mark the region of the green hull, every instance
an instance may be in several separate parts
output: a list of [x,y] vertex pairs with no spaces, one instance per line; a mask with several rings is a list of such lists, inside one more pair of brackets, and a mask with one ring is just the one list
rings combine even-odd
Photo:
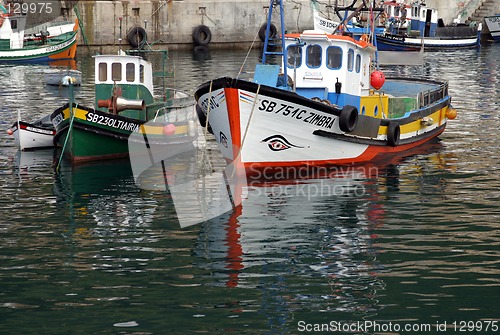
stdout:
[[[74,126],[71,131],[64,152],[65,155],[75,162],[81,162],[108,159],[121,158],[128,157],[128,140],[121,139],[86,131],[78,128]],[[57,144],[62,147],[67,136],[67,130],[62,132]]]
[[196,135],[191,129],[187,120],[179,121],[172,123],[176,128],[175,133],[164,134],[164,122],[148,123],[139,120],[102,112],[82,106],[74,109],[73,121],[67,104],[54,112],[51,116],[51,120],[55,124],[56,132],[55,141],[58,147],[64,148],[62,153],[75,163],[120,158],[125,158],[129,156],[129,141],[136,143],[133,154],[143,156],[149,159],[150,154],[149,146],[153,145],[157,147],[167,145],[172,152],[187,149],[186,144],[192,143]]

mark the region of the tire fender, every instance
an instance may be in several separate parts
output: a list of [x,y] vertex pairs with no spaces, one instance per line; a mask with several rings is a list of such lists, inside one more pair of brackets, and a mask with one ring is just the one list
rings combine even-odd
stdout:
[[357,108],[351,105],[345,105],[342,109],[340,113],[339,120],[339,127],[341,131],[346,132],[351,132],[356,128],[358,117],[358,112]]
[[394,147],[398,145],[399,145],[400,139],[400,126],[394,122],[390,122],[388,127],[387,134],[387,141],[390,146]]
[[132,47],[136,48],[146,43],[147,39],[147,34],[144,28],[143,28],[139,26],[131,28],[127,34],[127,40]]
[[200,26],[195,27],[192,34],[193,40],[196,46],[205,46],[209,44],[211,40],[212,35],[210,30],[208,26],[202,25],[198,25]]
[[[266,23],[262,25],[259,30],[258,35],[261,41],[264,42],[265,40],[266,31],[267,27],[267,23]],[[277,30],[276,26],[272,23],[270,25],[270,32],[269,37],[272,38],[276,37],[277,35]]]

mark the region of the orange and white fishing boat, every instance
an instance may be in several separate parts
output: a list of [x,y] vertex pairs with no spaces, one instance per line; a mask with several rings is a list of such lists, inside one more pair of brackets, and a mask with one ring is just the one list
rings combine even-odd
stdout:
[[409,151],[441,134],[445,129],[448,120],[456,117],[456,112],[451,106],[451,98],[448,93],[448,83],[444,81],[413,78],[386,78],[373,64],[375,49],[368,39],[356,40],[348,36],[327,34],[322,31],[305,31],[301,33],[285,34],[283,1],[271,0],[267,28],[277,5],[281,14],[282,56],[282,66],[266,64],[268,40],[265,41],[262,63],[256,66],[253,81],[225,77],[212,80],[201,85],[195,93],[200,123],[212,132],[223,155],[228,161],[242,163],[247,170],[271,167],[333,164],[338,165],[370,162],[398,153]]

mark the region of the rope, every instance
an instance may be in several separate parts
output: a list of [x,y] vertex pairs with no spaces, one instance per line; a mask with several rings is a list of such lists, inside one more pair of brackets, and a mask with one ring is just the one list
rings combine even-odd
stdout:
[[[237,156],[233,161],[235,161],[240,158],[241,154],[241,152],[245,143],[246,138],[250,124],[251,123],[257,101],[258,96],[260,91],[261,86],[259,83],[257,90],[254,100],[249,118],[246,126],[245,129],[241,143],[240,149]],[[237,169],[233,169],[233,173],[231,177],[234,175],[234,171]]]
[[[206,122],[205,123],[203,135],[205,142],[204,150],[202,152],[202,157],[200,161],[200,164],[203,169],[205,166],[208,166],[209,170],[212,171],[212,167],[208,158],[207,138],[209,121],[209,117],[211,109],[210,98],[209,98],[207,110]],[[211,97],[213,81],[210,81],[209,92],[209,97]],[[200,169],[200,173],[201,171],[202,169]]]
[[236,79],[238,79],[243,70],[243,68],[245,65],[250,53],[253,48],[253,46],[258,36],[258,30],[254,37],[254,39],[251,44],[249,49],[244,60],[238,73],[236,77]]
[[[73,106],[71,103],[70,111],[71,117],[69,126],[67,134],[59,159],[56,169],[56,175],[59,171],[59,168],[62,161],[64,155],[64,151],[66,147],[68,140],[70,136],[70,133],[73,127],[73,122],[75,114],[73,110]],[[77,103],[74,108],[77,108],[78,104],[79,103]]]

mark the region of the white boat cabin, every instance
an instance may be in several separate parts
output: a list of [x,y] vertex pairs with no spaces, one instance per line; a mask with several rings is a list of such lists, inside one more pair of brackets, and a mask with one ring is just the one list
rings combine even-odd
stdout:
[[6,13],[2,13],[2,18],[0,19],[2,22],[0,26],[0,50],[17,49],[23,48],[24,44],[24,32],[26,21],[26,15],[15,15]]
[[306,31],[301,34],[286,35],[286,63],[282,65],[287,67],[287,75],[293,79],[294,89],[298,94],[310,98],[326,99],[335,104],[357,104],[359,97],[369,95],[370,87],[370,67],[372,54],[375,50],[373,46],[365,41],[358,41],[348,36],[330,35],[316,31]]
[[420,36],[427,37],[432,37],[436,36],[436,29],[438,26],[438,13],[436,9],[430,8],[423,4],[416,3],[412,5],[411,10],[411,18],[412,16],[411,25],[411,31],[420,31]]
[[153,72],[151,63],[138,56],[134,56],[123,54],[121,55],[98,55],[94,56],[95,62],[95,85],[107,84],[110,85],[118,84],[122,86],[145,86],[153,98],[154,94],[153,83]]
[[412,15],[411,10],[411,6],[408,5],[402,2],[392,1],[388,1],[383,3],[383,8],[385,12],[383,16],[382,23],[388,27],[391,25],[395,25],[399,28],[406,28],[410,26]]

